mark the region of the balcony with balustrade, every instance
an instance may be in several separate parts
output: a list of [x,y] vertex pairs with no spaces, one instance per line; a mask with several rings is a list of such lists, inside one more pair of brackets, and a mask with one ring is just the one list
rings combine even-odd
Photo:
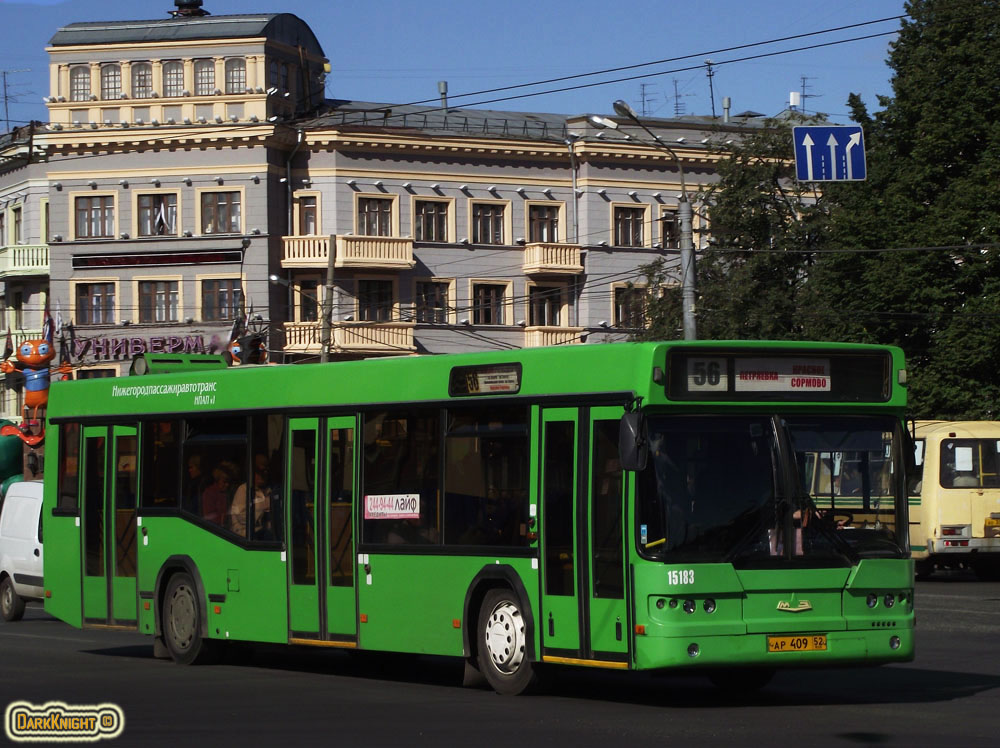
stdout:
[[50,272],[50,258],[48,245],[44,244],[27,245],[23,244],[0,246],[0,278],[36,276],[48,276]]
[[583,343],[581,337],[585,328],[577,327],[535,326],[524,328],[524,348]]
[[[413,256],[413,240],[405,237],[371,236],[335,236],[335,268],[397,270],[414,268],[415,263]],[[323,269],[327,267],[331,241],[330,236],[284,236],[283,241],[282,268],[302,268]]]
[[532,242],[524,246],[523,272],[527,275],[578,275],[584,272],[581,254],[581,246],[573,244],[544,242]]
[[[403,354],[417,351],[414,341],[414,322],[337,322],[331,329],[331,353],[376,355],[381,354]],[[306,354],[319,355],[322,350],[321,342],[322,330],[320,321],[306,322],[287,322],[283,325],[285,336],[284,352],[291,354]]]

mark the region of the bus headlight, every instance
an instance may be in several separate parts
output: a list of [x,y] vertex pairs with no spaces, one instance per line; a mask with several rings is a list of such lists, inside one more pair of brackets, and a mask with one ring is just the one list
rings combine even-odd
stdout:
[[878,602],[878,596],[874,593],[870,593],[867,597],[866,602],[868,607],[873,609],[877,606]]
[[889,593],[884,596],[883,601],[886,608],[890,608],[894,606],[895,602],[895,598],[893,594]]
[[683,605],[683,609],[686,613],[691,614],[695,613],[696,605],[694,600],[689,599],[684,601]]

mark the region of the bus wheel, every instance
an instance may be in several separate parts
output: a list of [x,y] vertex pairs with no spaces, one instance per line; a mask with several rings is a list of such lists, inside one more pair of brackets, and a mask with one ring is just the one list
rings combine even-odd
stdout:
[[16,592],[10,577],[5,577],[0,584],[0,613],[5,621],[12,622],[20,620],[23,616],[25,608],[25,602]]
[[498,693],[506,695],[516,695],[524,692],[534,684],[536,677],[534,665],[529,660],[527,654],[528,633],[518,598],[510,589],[495,589],[487,593],[480,610],[478,625],[478,651],[479,669],[491,687]]
[[172,659],[179,664],[202,664],[212,659],[212,643],[202,638],[200,630],[200,606],[195,585],[191,577],[185,573],[176,573],[169,579],[164,599],[162,627],[165,643]]

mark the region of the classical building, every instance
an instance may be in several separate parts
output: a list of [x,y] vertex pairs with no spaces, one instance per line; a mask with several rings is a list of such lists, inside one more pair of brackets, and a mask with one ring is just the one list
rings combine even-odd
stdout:
[[[148,351],[219,351],[227,344],[237,318],[267,334],[271,360],[288,362],[596,342],[625,338],[640,323],[642,265],[660,257],[677,262],[679,199],[715,179],[716,144],[761,120],[689,118],[644,120],[659,142],[625,118],[577,116],[346,101],[326,95],[337,87],[321,45],[305,22],[288,13],[209,16],[197,0],[176,0],[177,10],[157,20],[74,23],[57,30],[50,43],[49,120],[0,137],[0,286],[4,290],[5,320],[17,341],[40,334],[46,302],[78,376],[123,375],[133,355]],[[695,212],[695,244],[705,241]],[[3,412],[17,412],[9,394]]]

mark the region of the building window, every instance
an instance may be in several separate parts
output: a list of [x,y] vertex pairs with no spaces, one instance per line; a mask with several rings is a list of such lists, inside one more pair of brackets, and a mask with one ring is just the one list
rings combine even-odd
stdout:
[[139,286],[139,323],[155,323],[174,322],[178,321],[178,281],[140,281]]
[[115,284],[108,282],[104,283],[84,283],[76,285],[76,320],[78,324],[91,325],[114,324],[115,300]]
[[475,203],[472,210],[473,218],[472,238],[473,243],[498,245],[504,243],[504,206],[499,204],[481,203]]
[[269,87],[278,88],[280,80],[279,71],[279,65],[277,61],[271,60],[269,64],[269,74],[268,79],[269,83]]
[[318,230],[318,204],[316,196],[302,196],[298,198],[299,206],[299,227],[300,235],[307,236],[313,236],[317,234]]
[[206,234],[241,233],[241,209],[240,194],[237,190],[230,192],[206,192],[201,195],[201,233]]
[[318,292],[319,284],[317,279],[302,279],[297,285],[299,301],[298,306],[298,321],[303,322],[313,322],[318,320],[319,316],[319,301]]
[[117,375],[115,369],[103,368],[97,369],[82,369],[77,371],[76,374],[77,379],[88,379],[109,378],[113,378]]
[[391,236],[391,222],[392,200],[381,198],[360,198],[358,202],[358,212],[359,234],[369,236]]
[[165,62],[162,69],[164,92],[164,96],[169,97],[181,97],[184,89],[184,70],[183,63],[178,61]]
[[12,306],[14,313],[14,325],[16,329],[23,329],[24,325],[24,301],[23,292],[17,291],[12,294]]
[[8,243],[8,239],[6,233],[6,215],[2,208],[0,208],[0,246],[4,246]]
[[528,322],[529,326],[559,326],[562,303],[562,288],[557,286],[531,286],[528,291],[529,317]]
[[662,245],[665,248],[679,248],[679,225],[676,212],[672,211],[665,211],[662,215],[660,222],[662,227],[661,231]]
[[22,208],[19,206],[12,208],[12,244],[21,244],[23,240],[22,227]]
[[282,92],[286,92],[290,90],[289,85],[289,65],[284,62],[281,66],[281,77],[280,88]]
[[442,324],[448,321],[448,302],[449,282],[426,281],[416,283],[416,319],[417,323]]
[[86,197],[77,197],[75,202],[76,214],[76,238],[84,239],[91,238],[108,238],[114,236],[114,202],[112,196],[88,196]]
[[195,90],[195,95],[202,96],[213,95],[215,87],[215,65],[214,60],[197,60],[194,64]]
[[70,74],[70,101],[85,101],[90,99],[91,93],[91,86],[90,69],[86,66],[79,66],[71,69]]
[[242,58],[227,59],[225,65],[226,89],[226,94],[241,94],[246,92],[246,61]]
[[110,64],[101,67],[101,100],[108,100],[119,99],[121,95],[121,67],[117,64]]
[[175,236],[177,232],[177,194],[139,194],[138,199],[138,236]]
[[148,63],[134,63],[131,68],[132,88],[131,94],[134,99],[147,99],[152,97],[153,90],[152,85],[152,66]]
[[529,242],[558,242],[558,222],[559,210],[557,206],[549,205],[529,205]]
[[483,283],[473,285],[473,323],[477,325],[504,325],[504,298],[506,287],[505,285]]
[[614,212],[614,246],[639,247],[643,246],[643,229],[645,217],[645,209],[638,207],[615,207]]
[[393,305],[393,285],[391,280],[358,280],[358,317],[360,321],[385,322],[391,321]]
[[614,292],[615,311],[614,324],[616,328],[639,329],[644,327],[644,314],[646,290],[641,288],[631,287],[615,287]]
[[447,224],[448,220],[448,203],[439,201],[416,201],[415,206],[415,237],[416,241],[443,242],[448,240]]
[[202,317],[204,321],[215,321],[235,319],[239,315],[242,304],[242,288],[240,279],[214,279],[202,281]]

